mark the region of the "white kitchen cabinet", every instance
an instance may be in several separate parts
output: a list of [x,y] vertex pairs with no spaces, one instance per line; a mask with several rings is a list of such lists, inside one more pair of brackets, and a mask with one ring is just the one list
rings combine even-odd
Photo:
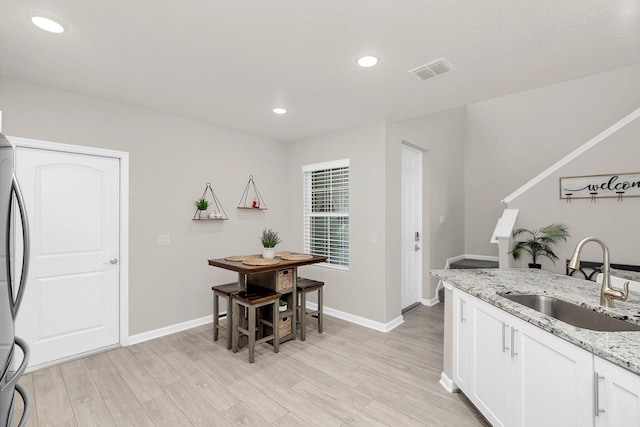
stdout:
[[514,349],[514,405],[514,426],[523,427],[532,426],[593,426],[592,403],[592,376],[593,357],[591,353],[555,336],[520,319],[513,318],[514,340],[512,344]]
[[594,401],[593,412],[595,416],[595,427],[640,426],[640,377],[614,364],[594,355],[594,368],[593,381]]
[[452,354],[453,358],[452,369],[453,381],[457,387],[468,395],[469,345],[469,306],[468,301],[471,297],[469,295],[454,288],[452,293],[453,297],[453,327]]
[[493,426],[511,426],[512,412],[512,394],[513,369],[510,353],[510,342],[508,318],[508,313],[475,299],[468,302],[471,319],[471,350],[469,360],[469,391],[467,395]]
[[[458,347],[466,352],[457,359],[458,374],[453,374],[465,381],[465,388],[460,387],[493,426],[593,426],[592,399],[592,357],[590,353],[520,319],[502,310],[460,291],[454,299],[461,315],[456,323],[460,324],[457,340],[467,339],[466,346],[461,342]],[[467,366],[461,366],[466,360]]]

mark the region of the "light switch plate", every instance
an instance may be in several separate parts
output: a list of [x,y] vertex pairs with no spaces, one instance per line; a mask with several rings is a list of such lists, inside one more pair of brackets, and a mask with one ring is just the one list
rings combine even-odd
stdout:
[[158,246],[165,246],[170,244],[170,237],[168,234],[164,234],[162,235],[158,235],[157,243],[158,241]]

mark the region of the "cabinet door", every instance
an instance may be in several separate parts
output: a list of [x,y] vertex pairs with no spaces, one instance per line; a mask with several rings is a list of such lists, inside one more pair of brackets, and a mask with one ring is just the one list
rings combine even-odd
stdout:
[[471,306],[472,320],[472,338],[469,375],[470,391],[466,394],[493,426],[511,426],[512,414],[511,398],[512,394],[512,363],[510,359],[510,345],[507,320],[509,315],[503,311],[479,300],[474,300]]
[[519,319],[514,319],[514,371],[514,426],[593,426],[592,400],[592,373],[593,359],[590,353]]
[[469,347],[469,302],[470,296],[454,288],[453,293],[453,341],[452,345],[453,361],[453,380],[459,389],[468,395],[468,371],[469,367],[468,363]]
[[604,426],[608,427],[629,426],[640,426],[640,376],[635,374],[598,357],[594,357],[594,381],[598,381],[594,388],[597,396],[594,402],[594,415],[596,410],[595,405],[600,410],[595,417],[595,423],[596,427]]

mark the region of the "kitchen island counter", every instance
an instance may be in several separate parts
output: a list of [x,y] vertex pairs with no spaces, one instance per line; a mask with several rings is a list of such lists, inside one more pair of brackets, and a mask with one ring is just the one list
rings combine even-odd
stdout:
[[630,371],[640,375],[640,332],[600,332],[576,327],[558,320],[503,297],[499,294],[530,294],[545,295],[564,300],[601,313],[635,324],[640,325],[640,295],[631,291],[627,301],[615,301],[615,308],[605,308],[599,305],[600,284],[585,280],[542,270],[513,268],[513,269],[435,270],[430,273],[456,288],[493,305],[588,351]]

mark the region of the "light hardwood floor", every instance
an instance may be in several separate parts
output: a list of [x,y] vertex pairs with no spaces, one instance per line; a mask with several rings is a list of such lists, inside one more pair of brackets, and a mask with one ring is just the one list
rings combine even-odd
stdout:
[[256,350],[256,362],[248,364],[246,348],[234,354],[226,349],[224,338],[213,343],[211,324],[139,344],[114,350],[30,373],[20,381],[28,390],[34,402],[27,426],[226,426],[230,425],[271,426],[473,426],[488,425],[461,395],[447,393],[438,383],[442,368],[443,308],[441,304],[430,308],[422,306],[405,315],[405,323],[388,333],[381,333],[325,315],[324,334],[317,334],[315,322],[311,321],[306,341],[289,341],[280,346],[280,354],[274,354],[270,345],[261,343]]

